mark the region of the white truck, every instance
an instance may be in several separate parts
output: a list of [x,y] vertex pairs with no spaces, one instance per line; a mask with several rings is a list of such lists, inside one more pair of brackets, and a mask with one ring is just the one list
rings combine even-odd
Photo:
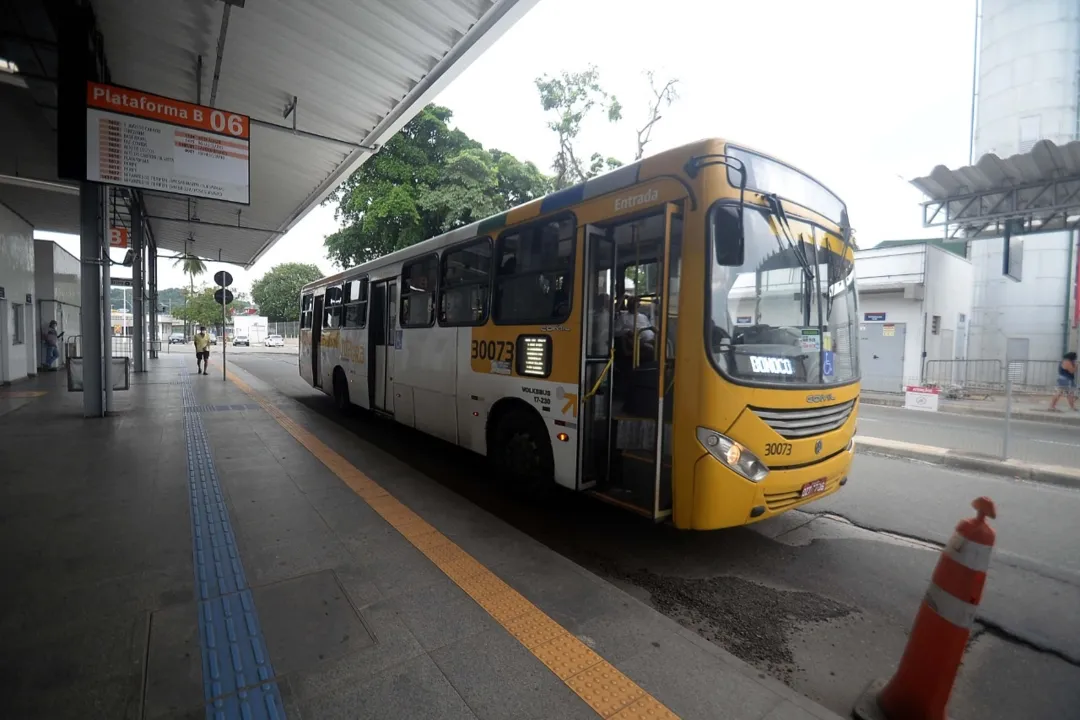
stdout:
[[233,324],[233,333],[234,345],[239,338],[245,338],[247,342],[240,342],[244,345],[262,344],[268,334],[268,321],[266,316],[244,315],[237,315],[232,318]]

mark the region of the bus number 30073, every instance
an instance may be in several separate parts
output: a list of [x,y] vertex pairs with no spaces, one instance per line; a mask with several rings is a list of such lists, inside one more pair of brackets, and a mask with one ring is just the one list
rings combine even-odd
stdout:
[[792,443],[767,443],[765,447],[765,456],[774,456],[783,455],[790,456],[792,453]]
[[491,360],[512,362],[514,354],[514,342],[500,341],[481,341],[473,340],[471,344],[471,359]]

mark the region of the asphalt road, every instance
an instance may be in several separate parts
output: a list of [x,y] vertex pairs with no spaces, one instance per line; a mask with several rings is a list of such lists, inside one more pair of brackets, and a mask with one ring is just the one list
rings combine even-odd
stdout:
[[[947,413],[931,413],[864,404],[859,409],[859,434],[868,436],[961,450],[1000,457],[1004,440],[1004,420]],[[1009,456],[1016,459],[1048,464],[1070,466],[1080,466],[1080,427],[1057,425],[1051,423],[1013,420],[1010,424]]]
[[544,502],[525,500],[496,488],[480,458],[445,443],[360,413],[337,415],[329,398],[305,385],[296,372],[295,355],[253,350],[233,357],[237,364],[275,387],[287,409],[288,398],[339,423],[357,436],[357,442],[393,455],[590,570],[601,575],[729,651],[845,716],[869,681],[890,675],[904,648],[906,637],[938,557],[938,545],[948,539],[957,521],[970,514],[970,500],[988,494],[998,505],[998,543],[979,617],[949,708],[953,720],[1013,720],[1017,718],[1080,718],[1080,492],[873,456],[858,456],[848,486],[838,494],[806,508],[748,528],[704,533],[681,533],[665,525],[656,526],[581,495],[561,493]]

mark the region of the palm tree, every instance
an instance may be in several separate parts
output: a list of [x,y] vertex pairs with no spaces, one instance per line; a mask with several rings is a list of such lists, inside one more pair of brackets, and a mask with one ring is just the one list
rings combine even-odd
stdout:
[[[205,273],[207,269],[205,264],[200,258],[189,251],[187,243],[185,241],[185,251],[177,257],[174,263],[174,267],[180,266],[185,274],[189,276],[189,301],[194,295],[194,278]],[[190,328],[187,328],[186,334],[190,335]]]

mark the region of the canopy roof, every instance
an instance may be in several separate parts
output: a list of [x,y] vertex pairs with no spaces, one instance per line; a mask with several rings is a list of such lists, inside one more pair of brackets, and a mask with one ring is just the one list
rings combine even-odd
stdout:
[[[150,230],[159,250],[191,251],[201,257],[249,266],[391,137],[490,44],[529,9],[537,0],[326,0],[316,4],[274,0],[90,0],[113,84],[250,116],[250,206],[142,190],[141,194]],[[79,232],[78,189],[56,177],[57,33],[42,3],[22,0],[0,18],[0,57],[17,65],[18,73],[0,71],[0,130],[20,139],[18,146],[0,150],[0,200],[40,230]],[[135,197],[120,192],[114,200],[114,222],[130,226],[128,207]]]
[[924,227],[946,226],[946,233],[972,238],[1002,236],[1006,221],[1013,222],[1016,231],[1037,232],[1074,229],[1080,220],[1080,140],[1059,146],[1048,140],[1036,142],[1029,151],[1002,159],[993,153],[985,155],[974,165],[951,170],[940,164],[928,175],[910,181],[930,199],[922,204]]

